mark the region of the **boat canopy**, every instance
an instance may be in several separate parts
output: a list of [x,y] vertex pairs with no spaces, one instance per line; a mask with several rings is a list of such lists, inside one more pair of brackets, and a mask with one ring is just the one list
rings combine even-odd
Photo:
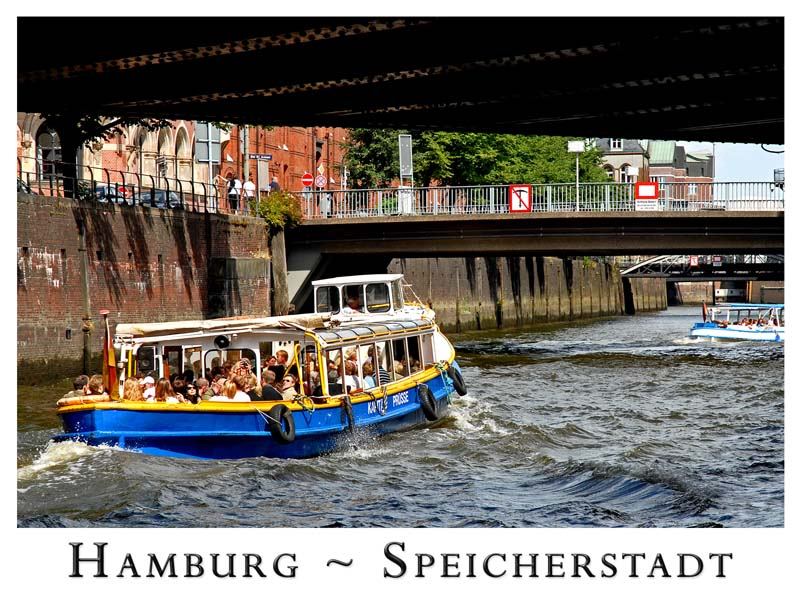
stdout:
[[236,330],[243,330],[247,329],[256,330],[283,328],[299,328],[304,330],[324,327],[330,319],[330,314],[309,313],[270,317],[232,318],[225,318],[213,320],[195,320],[153,323],[125,324],[117,324],[115,331],[116,335],[128,335],[134,337],[145,337],[183,334],[193,332]]
[[366,275],[344,276],[326,279],[312,281],[313,287],[324,286],[329,286],[351,284],[359,284],[385,282],[389,282],[404,278],[402,274],[370,274]]
[[396,321],[361,323],[354,325],[332,329],[314,330],[315,334],[323,346],[339,344],[348,341],[401,333],[408,331],[418,331],[433,328],[433,323],[429,320],[403,320]]

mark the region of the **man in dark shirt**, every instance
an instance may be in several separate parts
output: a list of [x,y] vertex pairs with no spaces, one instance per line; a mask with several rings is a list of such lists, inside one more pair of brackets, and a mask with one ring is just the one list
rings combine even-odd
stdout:
[[63,398],[79,397],[85,395],[85,387],[88,383],[89,377],[85,375],[80,375],[74,379],[73,384],[73,390],[67,393]]
[[280,186],[278,182],[277,176],[273,176],[271,182],[269,186],[271,192],[276,191],[274,192],[280,191]]
[[264,370],[262,373],[262,387],[261,400],[265,401],[272,400],[282,400],[282,396],[274,386],[276,377],[274,372],[270,370]]

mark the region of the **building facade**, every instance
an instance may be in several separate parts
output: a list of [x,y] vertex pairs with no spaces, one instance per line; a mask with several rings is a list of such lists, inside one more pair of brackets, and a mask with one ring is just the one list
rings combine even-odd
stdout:
[[[324,128],[233,126],[213,130],[211,143],[218,145],[211,149],[215,161],[209,163],[203,150],[198,150],[198,142],[207,141],[208,133],[206,124],[174,119],[169,127],[151,131],[141,126],[128,126],[108,140],[96,140],[82,147],[77,156],[77,175],[79,179],[101,183],[149,186],[169,185],[170,190],[194,191],[199,194],[214,187],[223,186],[231,177],[246,180],[249,176],[265,191],[274,177],[282,189],[296,191],[303,190],[301,179],[306,172],[312,174],[322,185],[321,189],[336,189],[342,186],[342,162],[347,132],[340,128]],[[63,156],[58,135],[39,114],[17,113],[17,139],[18,177],[34,186],[41,187],[43,195],[61,173]]]
[[603,167],[610,179],[615,182],[628,183],[647,179],[649,174],[650,158],[646,141],[624,139],[620,138],[597,138],[594,145],[603,152]]

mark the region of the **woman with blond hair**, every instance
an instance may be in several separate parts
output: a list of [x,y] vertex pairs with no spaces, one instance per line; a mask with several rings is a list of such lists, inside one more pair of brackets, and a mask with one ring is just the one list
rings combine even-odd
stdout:
[[141,402],[144,401],[143,392],[138,380],[134,378],[128,378],[124,381],[123,388],[122,400]]

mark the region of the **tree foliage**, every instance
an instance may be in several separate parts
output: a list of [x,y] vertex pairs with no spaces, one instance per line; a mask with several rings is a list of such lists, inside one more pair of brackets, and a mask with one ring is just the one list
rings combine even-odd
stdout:
[[288,192],[284,191],[271,191],[269,195],[259,200],[256,204],[256,213],[265,220],[271,229],[282,229],[294,227],[300,223],[302,219],[302,209],[298,200],[295,196]]
[[[575,155],[567,152],[567,141],[575,138],[477,133],[423,132],[414,136],[412,142],[415,184],[423,187],[434,182],[447,185],[466,185],[520,183],[566,183],[575,181]],[[405,132],[396,130],[351,129],[346,145],[346,161],[352,182],[365,187],[389,186],[399,175],[398,134]],[[587,146],[587,150],[579,157],[581,182],[604,182],[609,179],[602,168],[601,153],[596,147]]]

